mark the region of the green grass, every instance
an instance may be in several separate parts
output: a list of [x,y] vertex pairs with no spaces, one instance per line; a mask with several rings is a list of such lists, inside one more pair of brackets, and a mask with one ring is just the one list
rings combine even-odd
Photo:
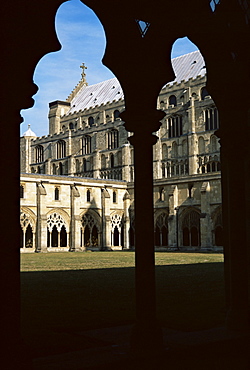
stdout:
[[[133,323],[135,311],[134,272],[134,252],[91,252],[87,253],[59,253],[37,254],[21,254],[22,323],[23,336],[30,347],[39,354],[42,349],[48,352],[54,352],[71,348],[73,349],[82,348],[82,338],[80,342],[78,333],[86,329]],[[223,273],[223,256],[219,254],[175,253],[156,253],[157,310],[159,319],[163,326],[184,331],[197,330],[213,327],[223,324],[225,313]]]

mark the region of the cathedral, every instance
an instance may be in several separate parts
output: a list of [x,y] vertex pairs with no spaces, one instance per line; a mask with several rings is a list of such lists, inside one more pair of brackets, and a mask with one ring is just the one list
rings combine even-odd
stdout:
[[[20,139],[21,177],[20,191],[21,205],[20,217],[21,231],[20,246],[22,252],[32,252],[134,249],[134,172],[133,147],[127,139],[134,134],[125,130],[120,114],[125,108],[123,92],[118,80],[114,78],[89,86],[86,79],[85,67],[83,63],[82,68],[81,80],[65,101],[54,101],[49,104],[49,132],[47,136],[37,137],[30,127]],[[214,102],[206,88],[206,66],[199,50],[173,59],[172,63],[176,78],[162,88],[157,104],[157,109],[164,111],[165,115],[159,131],[154,134],[159,138],[153,149],[155,250],[166,251],[170,250],[221,251],[223,246],[222,237],[221,181],[220,164],[220,144],[215,132],[219,127],[219,115]],[[138,110],[140,110],[140,95],[138,91]]]

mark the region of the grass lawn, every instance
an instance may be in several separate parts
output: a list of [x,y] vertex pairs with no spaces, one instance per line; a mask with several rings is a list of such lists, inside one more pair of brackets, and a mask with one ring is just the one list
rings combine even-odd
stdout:
[[[133,323],[135,310],[134,277],[134,252],[87,252],[80,253],[21,254],[22,324],[22,331],[25,340],[38,355],[41,348],[52,353],[70,348],[75,349],[82,345],[82,336],[80,342],[78,333],[86,329]],[[213,327],[223,324],[225,313],[223,272],[223,258],[222,254],[180,253],[160,253],[156,254],[156,270],[158,318],[164,327],[188,331]]]

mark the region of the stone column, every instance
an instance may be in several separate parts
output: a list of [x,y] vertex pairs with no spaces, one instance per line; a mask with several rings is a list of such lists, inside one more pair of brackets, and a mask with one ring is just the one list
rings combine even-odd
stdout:
[[37,183],[37,216],[36,237],[36,251],[39,252],[47,252],[47,216],[46,216],[44,207],[43,202],[44,196],[47,195],[46,190],[43,184],[41,183]]
[[209,182],[205,182],[202,184],[201,191],[201,213],[200,224],[201,246],[201,250],[207,250],[212,248],[212,232],[211,227],[210,206],[210,186]]
[[168,233],[168,243],[169,247],[174,248],[179,248],[179,244],[177,247],[177,239],[179,239],[177,236],[178,229],[177,226],[178,218],[177,211],[179,211],[175,208],[178,207],[178,189],[177,185],[171,185],[171,189],[168,195],[169,195],[169,212]]
[[107,189],[103,187],[102,192],[102,244],[101,249],[104,250],[110,250],[111,248],[111,225],[110,220],[111,222],[110,215],[110,195]]
[[70,237],[68,242],[70,251],[76,251],[80,250],[80,243],[79,232],[77,226],[80,220],[79,216],[75,214],[75,206],[76,198],[79,198],[80,196],[79,190],[77,189],[76,185],[71,185],[70,190],[70,203],[71,211],[70,230],[70,234],[69,232]]
[[130,223],[129,212],[130,200],[130,196],[128,192],[126,190],[124,197],[123,196],[124,208],[124,249],[128,249],[130,247],[129,242],[129,233]]

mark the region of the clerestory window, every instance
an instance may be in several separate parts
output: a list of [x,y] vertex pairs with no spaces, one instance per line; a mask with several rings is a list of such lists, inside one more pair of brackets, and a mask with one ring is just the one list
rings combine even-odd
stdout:
[[182,135],[183,133],[183,123],[182,116],[173,116],[168,119],[168,128],[169,138],[176,137],[178,137]]

